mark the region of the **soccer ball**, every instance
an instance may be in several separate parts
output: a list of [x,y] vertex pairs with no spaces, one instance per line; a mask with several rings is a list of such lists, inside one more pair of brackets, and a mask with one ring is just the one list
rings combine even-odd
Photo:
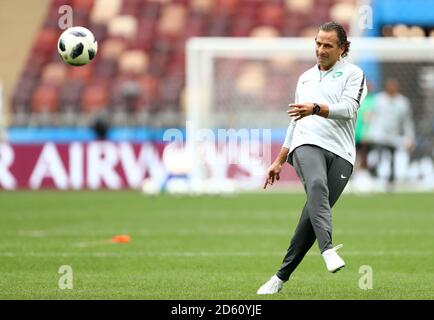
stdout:
[[73,66],[82,66],[88,64],[96,55],[98,47],[97,41],[91,31],[83,27],[72,27],[67,29],[63,32],[59,38],[57,47],[60,55],[63,61]]

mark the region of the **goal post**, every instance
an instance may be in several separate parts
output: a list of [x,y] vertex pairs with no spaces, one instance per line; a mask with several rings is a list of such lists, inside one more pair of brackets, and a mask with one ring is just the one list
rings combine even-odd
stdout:
[[213,116],[224,121],[226,115],[218,113],[220,110],[212,103],[215,96],[214,88],[217,84],[215,79],[216,67],[216,61],[219,59],[224,59],[237,61],[242,60],[266,61],[276,56],[298,57],[303,60],[313,61],[311,56],[312,50],[312,42],[302,38],[284,39],[228,38],[192,38],[187,43],[187,101],[186,116],[187,120],[199,127],[215,127],[216,121],[212,121]]

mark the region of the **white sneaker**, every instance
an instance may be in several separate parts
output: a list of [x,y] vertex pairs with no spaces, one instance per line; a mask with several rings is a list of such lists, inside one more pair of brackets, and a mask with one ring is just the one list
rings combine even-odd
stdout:
[[275,294],[279,292],[282,288],[284,282],[275,275],[273,276],[272,276],[270,280],[263,285],[258,289],[257,294],[261,294],[259,295],[266,294]]
[[345,262],[340,258],[336,251],[342,247],[344,246],[341,244],[331,249],[329,249],[323,252],[322,255],[326,264],[328,271],[334,273],[338,271],[344,267],[345,266]]

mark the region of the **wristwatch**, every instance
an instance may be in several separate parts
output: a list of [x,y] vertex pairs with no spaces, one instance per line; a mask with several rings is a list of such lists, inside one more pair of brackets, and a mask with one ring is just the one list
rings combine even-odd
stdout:
[[320,109],[321,109],[319,105],[320,104],[314,103],[313,104],[314,107],[313,108],[312,115],[315,115],[320,113]]

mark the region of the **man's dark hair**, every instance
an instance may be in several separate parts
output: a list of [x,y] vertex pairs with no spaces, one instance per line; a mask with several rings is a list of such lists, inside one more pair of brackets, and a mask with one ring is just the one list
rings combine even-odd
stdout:
[[342,53],[342,57],[346,57],[349,52],[351,42],[347,40],[347,36],[346,32],[343,27],[343,26],[337,23],[332,21],[333,22],[327,22],[323,24],[319,27],[319,30],[325,31],[327,32],[334,31],[338,34],[337,35],[339,42],[339,46],[344,46],[344,52]]

